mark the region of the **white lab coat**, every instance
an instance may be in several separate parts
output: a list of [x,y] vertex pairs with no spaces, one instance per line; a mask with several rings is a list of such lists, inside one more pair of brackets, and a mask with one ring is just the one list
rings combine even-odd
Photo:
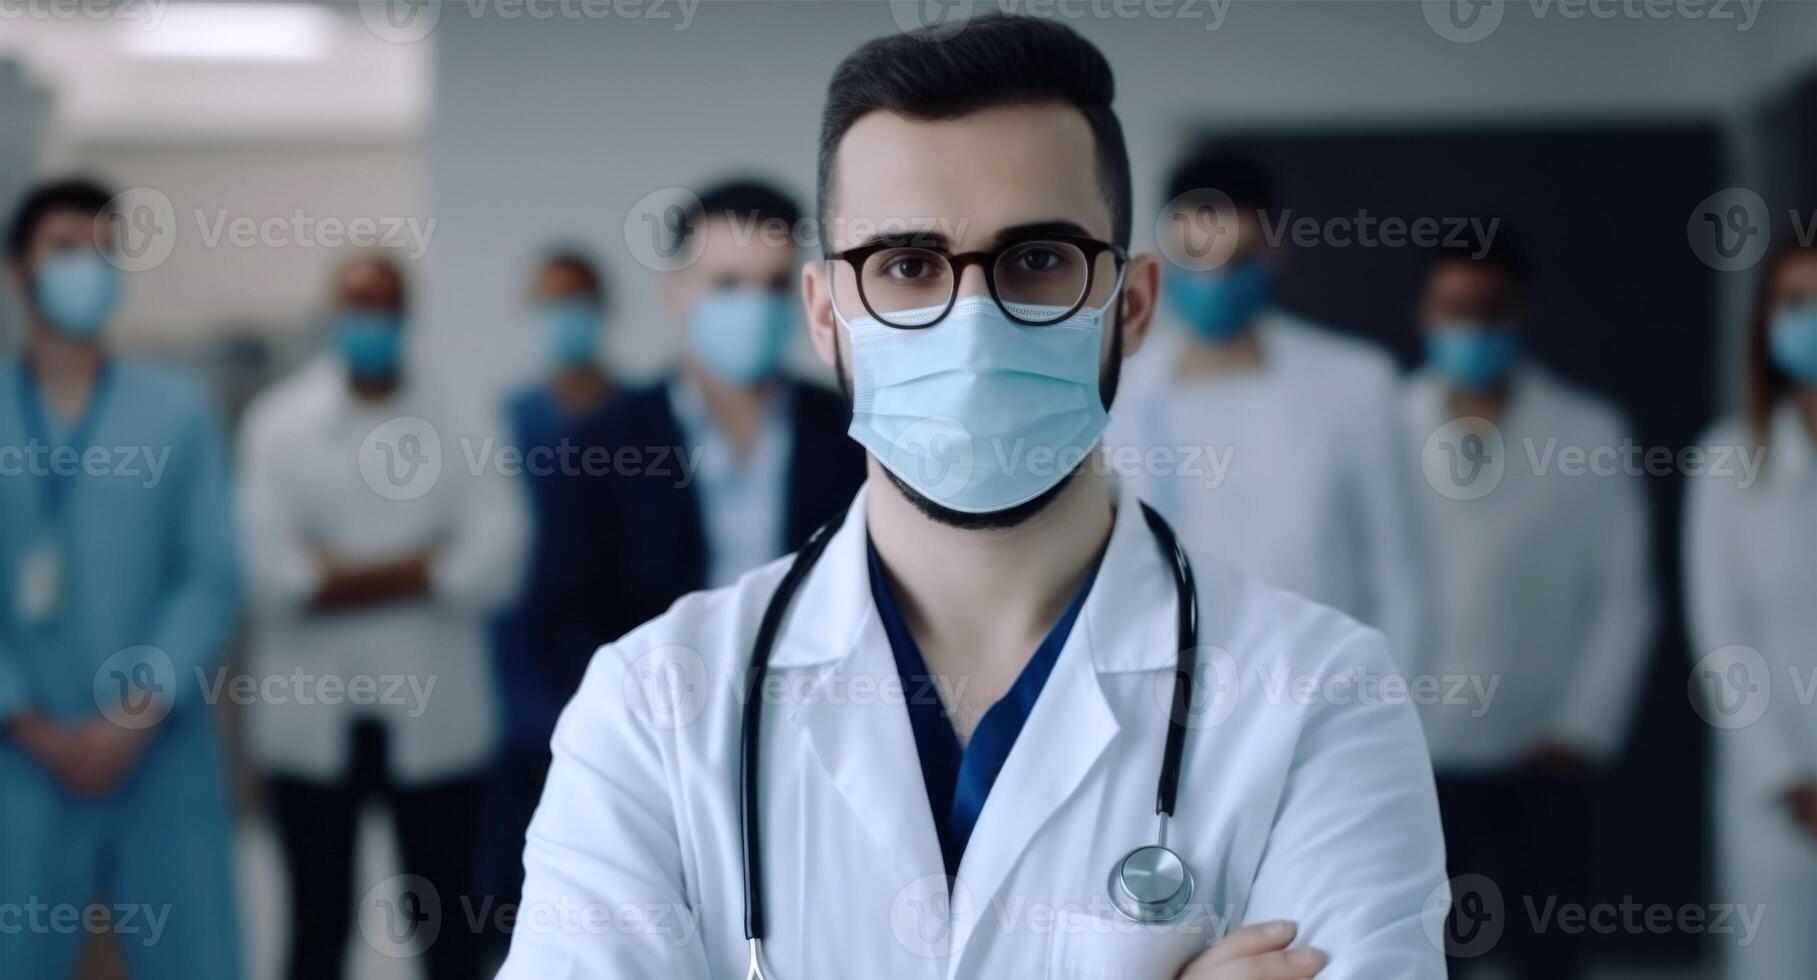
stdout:
[[1272,308],[1255,325],[1263,351],[1259,369],[1183,383],[1174,374],[1187,329],[1164,315],[1147,347],[1129,362],[1104,445],[1118,451],[1140,450],[1144,459],[1111,457],[1118,473],[1132,477],[1137,491],[1173,521],[1185,543],[1266,581],[1336,607],[1385,632],[1399,662],[1430,641],[1423,603],[1426,553],[1413,512],[1413,473],[1387,461],[1400,459],[1399,373],[1386,352]]
[[[1497,423],[1504,466],[1495,488],[1475,499],[1461,499],[1423,481],[1415,488],[1431,549],[1435,641],[1412,673],[1435,679],[1434,697],[1421,701],[1421,714],[1439,773],[1480,773],[1511,769],[1538,743],[1554,739],[1570,743],[1604,764],[1613,762],[1624,743],[1655,629],[1648,501],[1644,476],[1614,466],[1591,472],[1560,461],[1560,453],[1632,446],[1631,429],[1616,408],[1571,386],[1530,362],[1513,375],[1510,406]],[[1424,371],[1406,386],[1404,409],[1411,446],[1404,458],[1416,473],[1429,439],[1452,422],[1443,380]]]
[[[767,961],[777,978],[1123,977],[1166,980],[1215,938],[1202,915],[1185,927],[1147,931],[1124,928],[1105,896],[1109,871],[1127,851],[1156,839],[1154,804],[1175,652],[1175,585],[1133,498],[1125,493],[1097,581],[971,835],[949,905],[941,855],[901,692],[889,693],[897,671],[869,589],[863,492],[791,606],[774,651],[762,732],[762,837],[768,907]],[[1297,919],[1305,941],[1332,954],[1324,980],[1444,977],[1443,957],[1434,941],[1447,896],[1435,789],[1414,711],[1392,699],[1345,697],[1341,678],[1358,672],[1378,680],[1392,670],[1380,635],[1337,613],[1200,558],[1195,563],[1204,614],[1202,691],[1224,684],[1187,736],[1181,797],[1168,839],[1198,877],[1197,903],[1222,920]],[[525,897],[503,979],[582,977],[744,978],[740,803],[741,682],[760,617],[787,564],[769,564],[726,588],[694,595],[596,655],[553,740],[555,762],[527,840]],[[1333,682],[1334,696],[1300,699],[1289,678]]]
[[[1763,475],[1752,487],[1742,488],[1735,476],[1704,475],[1690,480],[1685,529],[1685,577],[1695,665],[1691,683],[1701,697],[1725,699],[1741,713],[1724,715],[1711,699],[1704,702],[1714,748],[1713,780],[1718,901],[1766,907],[1758,938],[1745,948],[1728,936],[1721,942],[1726,976],[1739,980],[1808,976],[1817,958],[1817,932],[1812,931],[1811,911],[1817,908],[1817,843],[1797,828],[1780,797],[1791,784],[1817,778],[1817,718],[1806,698],[1817,673],[1817,454],[1802,420],[1789,403],[1774,416]],[[1704,659],[1731,646],[1751,647],[1761,658],[1740,687],[1704,675],[1706,668],[1727,674],[1717,661]],[[1705,447],[1751,446],[1756,442],[1743,424],[1734,421],[1718,426],[1704,438]]]
[[[323,357],[255,400],[241,429],[236,507],[253,630],[248,671],[261,688],[247,712],[251,758],[265,771],[316,781],[339,780],[349,764],[349,732],[361,719],[375,719],[386,728],[391,772],[400,782],[415,785],[471,774],[489,759],[498,729],[486,628],[488,617],[516,596],[527,560],[529,517],[520,482],[493,470],[474,473],[471,460],[484,460],[484,438],[499,431],[463,421],[422,392],[407,387],[382,406],[365,406],[352,399],[339,363]],[[432,594],[423,600],[328,614],[312,613],[307,605],[320,587],[318,549],[350,563],[394,560],[433,546]],[[399,418],[428,420],[440,442],[440,474],[420,497],[393,499],[380,493],[360,464],[362,447],[378,427]]]

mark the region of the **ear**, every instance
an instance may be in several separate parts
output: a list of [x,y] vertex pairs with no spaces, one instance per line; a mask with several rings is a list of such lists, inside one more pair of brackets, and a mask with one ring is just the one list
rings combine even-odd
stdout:
[[830,369],[835,369],[839,327],[833,311],[832,288],[828,263],[810,260],[801,269],[801,289],[811,343],[818,357]]
[[1122,300],[1121,337],[1125,359],[1135,355],[1140,349],[1148,336],[1156,314],[1160,295],[1161,262],[1153,253],[1143,252],[1131,257],[1125,276]]

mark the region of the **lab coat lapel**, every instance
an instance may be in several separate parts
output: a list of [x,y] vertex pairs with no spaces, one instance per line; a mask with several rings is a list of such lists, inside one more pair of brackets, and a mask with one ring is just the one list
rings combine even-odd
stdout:
[[944,867],[906,706],[898,695],[896,665],[869,589],[865,516],[867,492],[861,489],[849,507],[845,521],[795,598],[770,666],[784,681],[784,703],[772,708],[804,735],[818,764],[879,848],[901,887],[927,875],[944,875]]
[[[979,929],[989,930],[1013,911],[1016,897],[1001,893],[1026,851],[1097,766],[1120,731],[1118,716],[1107,698],[1100,674],[1136,671],[1165,671],[1177,661],[1173,580],[1146,525],[1136,495],[1121,488],[1115,527],[1093,587],[1053,670],[990,793],[965,851],[955,892],[955,942],[949,971],[957,973]],[[1153,714],[1156,755],[1166,730],[1165,701],[1157,697]],[[1153,802],[1134,799],[1128,803],[1140,813]]]

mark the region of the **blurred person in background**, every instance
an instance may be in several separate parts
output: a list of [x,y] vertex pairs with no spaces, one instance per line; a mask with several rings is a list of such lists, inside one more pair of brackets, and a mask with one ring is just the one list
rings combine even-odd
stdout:
[[1717,424],[1703,440],[1708,451],[1742,446],[1766,451],[1758,480],[1751,484],[1712,472],[1692,479],[1687,496],[1685,576],[1693,655],[1700,659],[1691,681],[1705,699],[1700,709],[1713,726],[1715,747],[1713,773],[1717,900],[1766,910],[1752,943],[1723,945],[1724,976],[1733,980],[1809,976],[1817,959],[1817,940],[1810,913],[1817,905],[1817,719],[1802,692],[1817,674],[1817,278],[1817,246],[1783,247],[1767,262],[1746,338],[1744,407],[1739,416]]
[[729,584],[741,575],[799,547],[809,534],[847,504],[864,478],[863,453],[845,434],[851,415],[836,392],[788,376],[782,357],[801,322],[797,296],[799,207],[781,191],[759,182],[738,179],[708,188],[685,217],[677,244],[693,261],[665,275],[661,295],[680,338],[679,369],[663,382],[625,396],[603,421],[580,434],[578,444],[610,455],[610,475],[562,482],[551,519],[563,530],[546,561],[556,581],[540,584],[534,600],[544,657],[568,666],[561,690],[574,690],[594,649],[659,614],[687,592]]
[[[1469,679],[1472,696],[1420,702],[1428,741],[1434,755],[1451,875],[1486,875],[1501,891],[1510,927],[1495,952],[1506,955],[1519,977],[1564,980],[1582,975],[1578,953],[1562,929],[1538,936],[1522,929],[1530,907],[1587,900],[1595,853],[1587,832],[1593,771],[1618,761],[1637,701],[1655,631],[1648,495],[1641,473],[1547,474],[1525,462],[1548,445],[1613,451],[1632,443],[1631,428],[1618,408],[1559,379],[1523,350],[1527,314],[1524,272],[1511,248],[1498,241],[1481,254],[1439,251],[1428,267],[1417,312],[1427,351],[1424,368],[1407,384],[1403,404],[1411,448],[1402,458],[1417,462],[1432,434],[1453,425],[1461,448],[1452,472],[1437,475],[1415,497],[1433,545],[1430,599],[1436,638],[1415,672],[1449,692],[1452,679]],[[1499,481],[1479,497],[1469,485],[1491,458],[1502,460]]]
[[[72,975],[91,909],[108,909],[113,936],[133,977],[228,979],[241,973],[227,805],[218,732],[200,693],[236,618],[236,591],[224,448],[214,410],[191,384],[111,353],[103,334],[115,315],[123,284],[114,264],[109,190],[80,180],[39,185],[17,207],[8,238],[9,273],[25,304],[24,357],[0,370],[0,445],[7,466],[0,488],[0,843],[0,903],[16,912],[42,909],[43,921],[11,921],[0,943],[0,977],[53,979]],[[58,927],[80,916],[83,928]]]
[[469,471],[457,439],[473,433],[401,363],[408,303],[403,273],[391,259],[374,253],[351,259],[339,270],[330,323],[335,352],[303,368],[253,403],[241,433],[238,507],[246,577],[254,618],[251,668],[263,695],[248,716],[253,761],[270,777],[269,800],[287,860],[292,916],[287,974],[292,980],[340,978],[357,897],[375,883],[353,881],[357,818],[368,798],[389,804],[407,876],[396,910],[413,920],[438,901],[442,924],[424,956],[434,979],[478,977],[477,937],[461,911],[470,881],[483,774],[492,756],[497,725],[486,637],[487,621],[515,597],[530,529],[519,485],[496,474]]
[[1398,658],[1406,657],[1428,638],[1419,593],[1423,583],[1424,553],[1411,512],[1409,474],[1393,464],[1400,442],[1396,404],[1399,372],[1387,352],[1292,315],[1272,302],[1280,248],[1268,241],[1267,224],[1278,205],[1271,176],[1258,161],[1233,150],[1205,149],[1180,162],[1169,182],[1171,240],[1160,243],[1172,262],[1163,271],[1164,306],[1151,348],[1131,363],[1130,403],[1115,414],[1106,446],[1140,448],[1144,455],[1135,483],[1139,494],[1171,518],[1185,542],[1265,580],[1342,610],[1385,631]]
[[[575,435],[599,423],[614,402],[619,388],[601,360],[600,348],[607,296],[602,276],[593,259],[575,248],[548,251],[540,260],[529,287],[527,324],[545,359],[542,378],[508,398],[506,413],[514,446],[525,455],[524,481],[533,516],[532,549],[525,593],[535,592],[551,540],[565,533],[546,514],[556,481],[577,476],[563,468],[563,451],[574,446]],[[515,906],[521,886],[523,838],[550,764],[549,743],[557,716],[573,690],[567,685],[583,665],[545,664],[546,651],[531,641],[530,609],[522,599],[495,620],[493,631],[494,664],[503,714],[501,751],[486,793],[479,857],[480,891],[501,906]],[[503,960],[508,942],[508,926],[486,932],[484,955],[495,964]]]

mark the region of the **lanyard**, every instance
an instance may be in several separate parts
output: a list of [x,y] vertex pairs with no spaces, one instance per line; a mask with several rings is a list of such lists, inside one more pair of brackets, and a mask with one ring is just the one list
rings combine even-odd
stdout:
[[38,488],[39,514],[49,524],[60,524],[75,480],[82,472],[92,429],[97,425],[110,389],[111,369],[107,360],[100,364],[82,415],[69,430],[67,440],[59,446],[52,446],[44,411],[42,395],[28,363],[22,360],[20,365],[19,412],[26,431],[28,452],[33,445],[45,445],[48,453],[65,446],[76,450],[76,461],[73,472],[60,472],[54,458],[50,460],[43,478],[33,481]]

